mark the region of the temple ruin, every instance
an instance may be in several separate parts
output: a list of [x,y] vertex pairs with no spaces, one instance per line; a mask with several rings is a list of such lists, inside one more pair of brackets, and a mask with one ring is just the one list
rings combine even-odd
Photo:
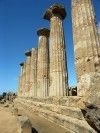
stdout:
[[78,84],[78,95],[80,96],[84,96],[87,91],[87,89],[89,89],[92,83],[92,81],[89,82],[91,83],[87,83],[88,81],[89,79],[90,81],[92,76],[92,78],[98,75],[99,78],[100,74],[100,63],[99,46],[99,36],[98,38],[96,23],[94,10],[92,5],[92,1],[90,0],[78,0],[78,2],[73,0],[72,3],[72,14],[73,32],[74,45],[75,55],[75,59],[76,69]]
[[67,65],[66,54],[66,50],[65,46],[70,45],[65,43],[64,34],[63,21],[66,16],[66,11],[63,5],[55,4],[48,8],[44,14],[43,18],[50,21],[50,30],[46,28],[41,28],[37,31],[38,39],[38,48],[33,48],[29,51],[25,52],[26,58],[27,56],[26,60],[20,64],[21,68],[21,72],[19,78],[18,97],[16,101],[16,105],[19,109],[28,110],[34,112],[38,112],[38,114],[53,122],[55,122],[60,125],[64,127],[70,133],[74,132],[79,133],[97,133],[85,120],[81,110],[85,107],[85,103],[100,105],[99,98],[100,100],[100,40],[100,36],[97,32],[96,22],[95,17],[95,13],[93,7],[92,0],[72,0],[72,19],[73,37],[75,56],[75,62],[77,78],[77,92],[75,92],[76,96],[69,95],[68,78]]

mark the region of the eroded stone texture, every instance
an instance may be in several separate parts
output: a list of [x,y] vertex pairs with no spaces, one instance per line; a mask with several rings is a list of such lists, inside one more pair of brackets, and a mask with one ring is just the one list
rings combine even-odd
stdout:
[[32,133],[32,125],[28,117],[26,116],[19,116],[18,119],[18,124],[19,128],[18,129],[18,133]]
[[25,94],[25,89],[26,85],[25,87],[26,81],[26,61],[25,63],[24,61],[23,66],[22,78],[21,83],[22,88],[21,91],[21,96],[24,96]]
[[[45,118],[59,125],[60,125],[66,129],[66,133],[68,132],[69,133],[96,133],[96,131],[92,128],[90,126],[85,119],[82,112],[81,113],[81,109],[80,109],[75,105],[75,101],[79,100],[77,98],[77,97],[73,99],[73,97],[68,97],[64,100],[67,102],[69,103],[65,103],[67,105],[63,105],[63,101],[64,99],[60,100],[62,101],[60,104],[61,105],[57,104],[56,105],[53,101],[53,104],[49,103],[47,104],[45,103],[46,101],[45,102],[46,98],[44,101],[44,104],[43,102],[37,102],[32,99],[28,99],[28,100],[22,98],[18,99],[15,100],[16,103],[17,101],[17,106],[19,110],[28,111],[29,109],[29,113],[35,114],[35,113],[40,116]],[[70,103],[74,105],[75,107],[71,107],[70,104]],[[41,98],[38,99],[41,100]]]
[[97,28],[98,31],[99,41],[98,49],[99,53],[99,58],[100,56],[100,23]]
[[22,96],[26,96],[25,95],[26,88],[25,90],[26,86],[26,60],[24,63],[23,69],[22,82]]
[[67,82],[66,65],[66,60],[65,45],[64,32],[63,28],[63,24],[62,20],[65,18],[66,14],[65,8],[61,5],[57,4],[55,4],[52,6],[45,12],[44,19],[46,19],[50,21],[50,85],[49,96],[65,96],[67,91],[66,92],[67,86],[66,88]]
[[22,82],[23,70],[24,63],[22,63],[24,62],[20,63],[21,70],[20,73],[18,86],[18,96],[21,96],[22,94],[22,88],[23,90],[22,86]]
[[[96,80],[95,75],[99,75],[100,71],[100,59],[98,45],[99,47],[99,40],[97,32],[97,30],[95,22],[95,16],[91,0],[73,0],[72,3],[72,14],[73,32],[74,45],[75,55],[75,59],[76,69],[78,84],[78,95],[81,96],[87,95],[87,91],[90,90],[91,88],[88,87],[92,86],[93,88],[91,89],[94,90],[98,90],[100,93],[100,83],[99,86],[96,85],[98,81],[98,78],[96,82]],[[91,76],[94,76],[92,79],[94,78],[94,82],[91,80]],[[91,92],[89,91],[88,93],[88,97],[92,91]],[[91,85],[93,84],[93,86]]]
[[32,48],[31,53],[31,59],[30,72],[30,96],[36,96],[36,93],[37,89],[36,91],[37,87],[37,61],[38,49],[36,48]]
[[37,96],[39,97],[43,97],[48,96],[48,66],[49,68],[48,64],[49,66],[48,62],[49,64],[48,49],[49,51],[48,46],[49,48],[48,44],[49,34],[50,31],[48,29],[44,28],[43,28],[39,30],[38,29],[37,33],[39,37],[38,50],[38,54],[37,69]]
[[92,72],[90,73],[88,75],[88,73],[81,76],[80,83],[79,81],[78,88],[80,88],[78,91],[78,92],[81,96],[85,96],[82,98],[84,102],[88,102],[90,104],[94,104],[100,106],[100,73],[93,72],[92,74]]
[[30,86],[30,71],[31,57],[31,51],[28,51],[24,54],[27,56],[26,63],[26,76],[25,89],[25,96],[29,96]]

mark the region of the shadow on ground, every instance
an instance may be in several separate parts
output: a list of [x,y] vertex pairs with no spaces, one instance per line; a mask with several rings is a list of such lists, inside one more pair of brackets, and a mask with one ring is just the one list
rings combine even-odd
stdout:
[[82,114],[83,112],[84,117],[90,126],[98,133],[100,133],[100,108],[99,108],[94,105],[90,105],[92,104],[88,105],[87,104],[86,108],[82,109]]
[[38,133],[38,131],[36,129],[32,127],[32,133]]

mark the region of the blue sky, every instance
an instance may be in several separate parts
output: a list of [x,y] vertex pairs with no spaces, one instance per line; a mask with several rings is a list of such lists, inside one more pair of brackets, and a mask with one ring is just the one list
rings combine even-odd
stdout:
[[[4,91],[16,91],[18,86],[18,78],[20,71],[19,63],[25,60],[26,59],[24,53],[27,50],[32,48],[33,47],[37,47],[38,43],[37,29],[41,28],[42,27],[48,27],[49,29],[49,23],[48,21],[43,19],[43,15],[45,10],[54,3],[59,3],[64,4],[65,7],[67,11],[67,16],[65,20],[64,21],[65,39],[66,43],[67,59],[69,78],[69,85],[71,86],[76,85],[75,66],[74,67],[73,48],[72,35],[71,14],[71,0],[0,0],[0,93]],[[94,5],[96,13],[97,21],[98,22],[100,22],[100,0],[94,0]]]

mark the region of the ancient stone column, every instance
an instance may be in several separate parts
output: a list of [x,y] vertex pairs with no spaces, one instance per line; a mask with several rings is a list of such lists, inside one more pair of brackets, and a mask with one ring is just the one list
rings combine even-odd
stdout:
[[99,52],[99,58],[100,56],[100,24],[98,24],[97,27],[98,34],[99,40],[98,50]]
[[95,20],[95,15],[92,3],[92,0],[72,0],[72,14],[73,32],[73,38],[74,42],[75,58],[76,69],[78,84],[78,95],[80,96],[84,96],[88,94],[93,96],[94,95],[100,90],[100,80],[99,82],[100,76],[100,64],[99,53],[98,48],[99,42]]
[[32,96],[36,96],[37,88],[37,59],[38,49],[36,48],[32,48],[31,53],[31,63],[30,68],[31,66],[30,71],[30,98]]
[[23,65],[23,69],[22,80],[22,96],[24,97],[25,96],[26,86],[26,60]]
[[49,30],[45,28],[41,28],[43,29],[39,29],[37,32],[37,33],[39,37],[38,49],[38,53],[37,68],[37,96],[40,97],[44,97],[48,96],[48,64],[49,66],[48,62],[49,64],[48,51],[48,46],[49,48],[48,44],[49,34]]
[[28,51],[24,54],[27,56],[26,63],[26,78],[25,91],[25,96],[28,97],[29,96],[30,86],[30,71],[31,57],[31,51]]
[[20,63],[20,67],[21,67],[19,79],[18,90],[18,96],[22,96],[22,90],[23,92],[22,87],[22,82],[23,70],[24,63],[22,63],[24,62]]
[[100,41],[100,32],[99,34],[99,43]]
[[65,44],[64,31],[63,26],[63,22],[62,22],[65,17],[66,17],[66,13],[65,9],[62,5],[56,4],[55,4],[49,8],[45,13],[44,15],[44,19],[46,19],[50,21],[50,85],[49,96],[66,96],[67,88],[67,79],[66,72],[67,74],[66,65],[66,57]]

